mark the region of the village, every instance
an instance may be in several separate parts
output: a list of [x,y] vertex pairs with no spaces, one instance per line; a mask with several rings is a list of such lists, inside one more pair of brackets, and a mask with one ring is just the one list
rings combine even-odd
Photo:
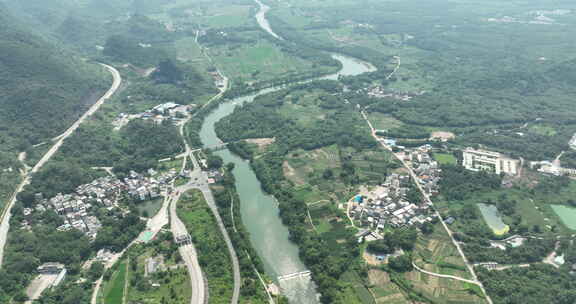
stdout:
[[376,86],[368,87],[357,91],[357,93],[365,93],[367,96],[380,99],[387,98],[391,98],[393,99],[408,102],[416,96],[423,95],[427,91],[419,91],[414,93],[412,92],[402,92],[394,90],[386,89],[382,86],[378,85]]
[[[88,184],[78,186],[73,194],[58,194],[51,198],[44,198],[42,193],[36,193],[36,206],[32,208],[26,208],[22,211],[26,217],[35,212],[41,213],[51,209],[64,220],[64,224],[58,227],[58,231],[66,231],[76,229],[82,232],[93,241],[96,237],[98,232],[103,226],[95,215],[98,208],[105,208],[109,210],[120,209],[125,213],[130,212],[119,205],[123,199],[127,198],[137,201],[142,201],[159,197],[163,191],[167,190],[171,182],[177,177],[178,173],[173,169],[167,172],[159,173],[150,168],[145,174],[140,174],[133,171],[125,178],[119,179],[114,176],[101,177]],[[30,229],[30,225],[26,219],[22,224],[22,229]]]
[[114,130],[118,131],[132,120],[137,119],[149,120],[159,124],[165,121],[171,121],[175,123],[183,122],[187,116],[197,105],[182,105],[172,102],[168,102],[153,107],[153,108],[137,114],[132,114],[120,113],[112,123]]
[[[435,216],[431,206],[418,201],[409,193],[415,189],[408,174],[392,173],[387,176],[384,183],[368,192],[355,196],[349,204],[348,215],[363,228],[358,235],[361,239],[371,240],[382,238],[381,233],[389,227],[395,228],[407,226],[414,226],[418,227],[434,220]],[[414,149],[405,149],[395,155],[404,160],[415,172],[421,185],[428,195],[432,195],[438,193],[438,186],[440,170],[438,164],[430,155],[431,145],[427,145]]]

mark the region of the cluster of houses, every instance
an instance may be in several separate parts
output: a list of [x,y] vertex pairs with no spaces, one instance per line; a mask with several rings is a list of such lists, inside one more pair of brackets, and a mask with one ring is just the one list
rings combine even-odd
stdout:
[[529,163],[532,169],[537,169],[538,172],[548,175],[561,176],[565,176],[576,177],[576,169],[572,168],[566,168],[562,167],[557,163],[549,161],[534,161]]
[[138,119],[149,120],[159,124],[166,120],[172,121],[176,123],[185,119],[190,111],[196,106],[194,105],[183,105],[171,102],[167,102],[153,107],[153,108],[137,114],[132,114],[120,113],[112,123],[116,131],[120,129],[133,119]]
[[404,160],[412,169],[416,175],[418,182],[428,195],[433,195],[438,193],[439,189],[440,174],[441,170],[437,161],[432,158],[430,154],[432,147],[429,145],[424,145],[414,149],[404,149],[403,151],[395,153],[399,158]]
[[213,79],[215,84],[218,89],[222,89],[225,88],[226,84],[226,80],[223,76],[218,70],[216,70],[209,72],[209,73]]
[[398,92],[390,90],[378,85],[362,89],[357,92],[360,93],[364,93],[370,97],[377,98],[391,98],[396,100],[405,101],[409,101],[416,96],[423,95],[427,91],[421,91],[413,93],[411,92]]
[[[88,184],[81,185],[77,187],[74,193],[70,194],[59,194],[49,199],[45,199],[41,193],[36,194],[37,204],[34,209],[25,207],[24,212],[25,217],[31,215],[34,211],[43,212],[48,209],[52,209],[64,220],[64,224],[57,228],[59,231],[67,231],[72,229],[76,229],[84,233],[93,240],[102,226],[98,219],[94,214],[94,207],[111,209],[120,208],[119,203],[122,198],[127,197],[137,200],[145,200],[159,197],[161,193],[177,175],[176,169],[163,173],[159,174],[153,170],[149,170],[147,175],[137,173],[133,171],[125,178],[121,180],[113,176],[99,178]],[[28,222],[24,220],[23,224],[24,228],[29,226]]]
[[351,209],[348,214],[360,223],[363,228],[379,231],[384,230],[386,226],[397,227],[417,225],[418,226],[433,220],[433,216],[429,205],[423,204],[416,204],[407,200],[407,195],[411,181],[408,175],[394,174],[389,175],[386,179],[385,183],[378,187],[367,196],[357,195],[351,203]]

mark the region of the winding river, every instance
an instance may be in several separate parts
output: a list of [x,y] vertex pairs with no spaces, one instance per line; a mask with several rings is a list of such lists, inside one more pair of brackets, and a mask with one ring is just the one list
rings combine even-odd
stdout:
[[[308,304],[319,303],[315,285],[309,277],[287,280],[278,282],[278,276],[307,270],[305,266],[299,258],[298,247],[290,241],[287,227],[282,224],[277,203],[273,196],[268,195],[262,191],[260,183],[251,168],[249,163],[227,150],[215,152],[227,163],[235,163],[234,175],[236,179],[236,186],[241,202],[241,214],[243,223],[249,232],[252,245],[258,253],[263,262],[266,274],[280,286],[283,294],[287,296],[291,303]],[[211,146],[221,143],[215,132],[215,123],[233,112],[234,108],[248,102],[252,102],[255,97],[282,89],[287,86],[281,86],[261,90],[253,94],[236,98],[228,102],[223,103],[206,117],[199,133],[204,146]],[[339,75],[348,76],[376,70],[370,64],[345,56],[333,53],[333,58],[341,62],[343,68],[338,72],[318,79],[338,79]],[[261,6],[257,18],[261,27],[275,37],[278,37],[271,29],[265,18],[265,14],[268,8],[257,1]]]

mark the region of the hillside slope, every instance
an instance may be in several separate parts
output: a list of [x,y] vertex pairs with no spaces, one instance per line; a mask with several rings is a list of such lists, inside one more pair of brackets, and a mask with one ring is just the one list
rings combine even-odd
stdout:
[[3,148],[23,150],[27,145],[40,142],[61,132],[93,102],[95,97],[105,89],[109,80],[101,67],[84,62],[80,59],[22,28],[14,18],[10,16],[4,7],[0,6],[0,130],[0,142],[8,146]]
[[39,37],[22,27],[19,21],[10,15],[5,7],[0,4],[0,210],[18,182],[20,165],[17,158],[18,152],[30,150],[32,145],[45,141],[61,133],[68,127],[106,90],[111,81],[110,76],[99,65],[88,63]]

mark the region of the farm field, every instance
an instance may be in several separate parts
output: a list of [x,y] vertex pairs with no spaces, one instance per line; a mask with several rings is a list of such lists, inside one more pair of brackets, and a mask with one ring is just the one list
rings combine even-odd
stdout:
[[299,75],[304,71],[321,71],[325,68],[320,67],[312,68],[312,63],[287,54],[281,51],[280,48],[264,39],[256,38],[261,34],[257,32],[253,32],[249,34],[255,36],[256,42],[252,44],[245,43],[232,47],[214,47],[210,48],[209,52],[227,77],[239,82],[246,82],[269,81],[277,78],[281,78]]
[[[358,191],[358,187],[351,187],[342,182],[338,177],[343,170],[340,154],[345,157],[353,164],[357,171],[359,179],[365,183],[370,185],[374,185],[380,183],[386,175],[388,165],[390,160],[390,156],[388,152],[384,150],[368,151],[357,152],[352,149],[342,149],[335,145],[326,147],[310,151],[300,150],[294,151],[289,155],[284,163],[284,174],[286,178],[294,183],[297,197],[304,199],[308,203],[313,203],[322,200],[333,200],[341,202],[346,202]],[[333,176],[333,178],[325,179],[326,174]]]
[[420,235],[417,240],[415,250],[415,263],[420,267],[428,271],[441,274],[452,275],[467,279],[471,279],[471,275],[468,271],[462,259],[447,233],[441,224],[438,223],[434,225],[434,231],[429,235]]
[[384,271],[376,269],[370,269],[368,272],[369,281],[373,287],[370,288],[371,292],[373,293],[377,303],[394,304],[410,304],[411,302],[404,294],[400,288],[390,280],[390,277],[388,273]]
[[123,304],[123,297],[125,290],[127,270],[127,265],[125,261],[119,263],[116,271],[112,275],[111,279],[106,285],[103,292],[104,298],[103,304]]
[[475,293],[479,291],[470,284],[446,278],[439,278],[415,271],[404,274],[404,276],[407,280],[412,283],[414,291],[422,293],[426,297],[433,300],[436,303],[447,304],[452,303],[481,304],[488,303],[482,298],[478,297]]
[[369,119],[373,125],[375,129],[380,130],[385,130],[397,128],[401,127],[405,124],[400,121],[389,115],[377,112],[369,112],[368,115]]

